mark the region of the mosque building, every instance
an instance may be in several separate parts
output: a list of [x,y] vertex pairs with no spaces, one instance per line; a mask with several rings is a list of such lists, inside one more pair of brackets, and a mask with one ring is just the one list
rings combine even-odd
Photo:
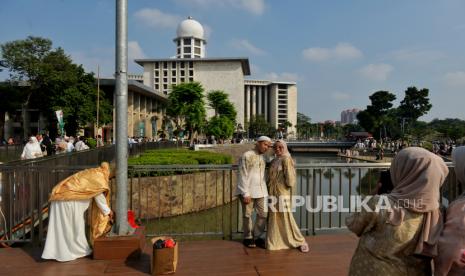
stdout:
[[[180,83],[196,81],[201,83],[207,93],[213,90],[221,90],[228,94],[231,102],[235,105],[237,112],[236,122],[242,126],[254,116],[261,115],[277,129],[287,120],[293,125],[288,129],[288,133],[295,133],[295,126],[297,122],[297,87],[295,82],[285,82],[265,80],[254,80],[247,78],[251,75],[249,59],[245,57],[206,57],[206,42],[204,29],[200,23],[190,16],[179,24],[174,41],[176,48],[176,56],[171,58],[138,59],[134,61],[143,67],[143,76],[131,75],[132,79],[141,81],[147,86],[161,94],[168,95],[172,86]],[[213,116],[213,110],[207,111],[209,117]]]

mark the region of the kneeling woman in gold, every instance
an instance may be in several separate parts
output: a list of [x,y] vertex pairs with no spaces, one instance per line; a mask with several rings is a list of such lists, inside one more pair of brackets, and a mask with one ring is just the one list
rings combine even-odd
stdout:
[[282,140],[277,140],[274,145],[275,157],[271,165],[269,172],[268,189],[269,195],[274,204],[269,204],[268,215],[267,237],[266,246],[268,250],[276,250],[294,248],[299,248],[303,252],[308,252],[309,248],[295,221],[291,210],[290,201],[292,194],[292,189],[295,185],[296,181],[296,174],[294,166],[294,162],[288,151],[286,143]]
[[47,259],[53,259],[64,262],[90,255],[92,251],[86,237],[84,212],[89,208],[92,201],[92,210],[91,235],[90,239],[91,243],[97,238],[107,233],[111,228],[110,220],[114,214],[109,207],[110,195],[109,181],[110,171],[109,164],[104,162],[100,167],[81,171],[65,179],[53,188],[50,198],[49,220],[47,236],[42,258]]

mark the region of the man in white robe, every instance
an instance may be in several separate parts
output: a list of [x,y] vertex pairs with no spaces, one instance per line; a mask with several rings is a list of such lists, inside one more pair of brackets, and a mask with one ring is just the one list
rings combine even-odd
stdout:
[[[266,223],[267,212],[265,208],[265,200],[268,195],[265,177],[265,169],[266,163],[263,154],[268,150],[271,145],[271,139],[265,135],[258,138],[254,149],[246,152],[242,156],[239,161],[238,168],[237,187],[235,195],[238,195],[241,201],[243,217],[243,224],[244,240],[243,242],[246,247],[252,248],[256,246],[256,242],[260,246],[265,247],[265,241],[259,237],[263,234]],[[257,213],[257,217],[254,226],[252,223],[252,215],[254,208]]]

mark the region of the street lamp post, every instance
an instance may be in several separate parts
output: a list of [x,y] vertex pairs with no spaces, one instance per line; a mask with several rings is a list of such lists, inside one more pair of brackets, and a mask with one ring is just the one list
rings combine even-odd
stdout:
[[127,212],[127,175],[128,141],[127,137],[128,131],[128,95],[127,72],[127,50],[128,46],[127,37],[127,0],[116,0],[116,57],[115,74],[116,78],[115,82],[116,108],[116,182],[117,186],[116,219],[116,232],[120,235],[125,235],[128,233]]

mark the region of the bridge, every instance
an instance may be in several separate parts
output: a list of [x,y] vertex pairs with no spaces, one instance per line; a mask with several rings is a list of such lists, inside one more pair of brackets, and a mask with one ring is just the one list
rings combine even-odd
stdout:
[[295,152],[322,152],[337,153],[344,149],[348,149],[353,147],[357,143],[354,141],[288,141],[287,145],[290,151]]

